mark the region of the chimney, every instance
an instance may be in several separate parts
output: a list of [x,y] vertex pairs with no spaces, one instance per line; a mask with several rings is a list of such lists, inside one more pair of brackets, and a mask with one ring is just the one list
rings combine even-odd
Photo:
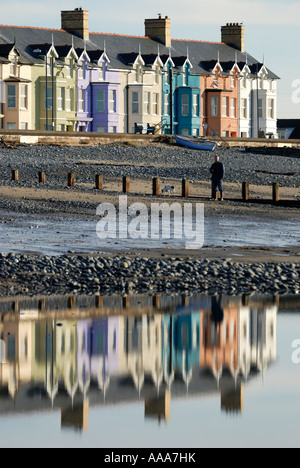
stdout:
[[227,23],[227,25],[226,26],[222,26],[221,30],[222,38],[222,42],[239,50],[242,52],[246,51],[245,50],[244,31],[245,30],[244,25],[239,23]]
[[171,47],[171,21],[167,15],[164,19],[160,14],[158,19],[145,19],[145,36],[153,40],[157,41],[161,43],[167,47]]
[[62,29],[70,33],[80,37],[85,40],[89,40],[88,16],[89,12],[84,10],[81,8],[77,8],[73,11],[61,11],[61,29]]

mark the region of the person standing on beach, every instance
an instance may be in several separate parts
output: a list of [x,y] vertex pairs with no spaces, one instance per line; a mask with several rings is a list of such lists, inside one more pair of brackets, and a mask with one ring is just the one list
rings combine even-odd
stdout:
[[219,156],[216,156],[215,161],[215,163],[211,166],[210,171],[212,175],[211,179],[212,181],[212,197],[216,202],[217,200],[217,189],[219,189],[221,198],[221,202],[222,201],[224,200],[223,195],[223,180],[225,173],[225,169],[224,165],[220,160]]

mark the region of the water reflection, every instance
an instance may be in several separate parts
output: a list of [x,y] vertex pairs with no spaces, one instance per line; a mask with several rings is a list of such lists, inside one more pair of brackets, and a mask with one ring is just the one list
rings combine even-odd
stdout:
[[196,296],[192,298],[182,297],[146,297],[124,298],[112,297],[25,299],[0,301],[0,338],[5,342],[5,363],[0,364],[0,414],[40,411],[50,411],[55,408],[61,410],[61,427],[82,430],[88,428],[88,414],[91,407],[106,405],[122,405],[129,402],[144,401],[145,418],[168,422],[171,416],[171,402],[179,398],[184,399],[194,396],[205,398],[212,394],[219,395],[221,411],[238,414],[242,413],[244,405],[244,386],[258,375],[263,375],[271,364],[276,361],[276,341],[277,319],[279,300],[275,298],[237,298]]

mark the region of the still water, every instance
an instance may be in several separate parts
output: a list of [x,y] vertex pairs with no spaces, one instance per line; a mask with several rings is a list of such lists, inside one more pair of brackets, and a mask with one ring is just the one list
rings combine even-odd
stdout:
[[293,346],[300,337],[300,297],[209,297],[205,296],[185,297],[177,296],[91,297],[53,297],[34,299],[0,299],[0,331],[1,345],[0,384],[0,447],[99,447],[110,448],[133,447],[165,448],[238,447],[300,447],[300,441],[300,353]]

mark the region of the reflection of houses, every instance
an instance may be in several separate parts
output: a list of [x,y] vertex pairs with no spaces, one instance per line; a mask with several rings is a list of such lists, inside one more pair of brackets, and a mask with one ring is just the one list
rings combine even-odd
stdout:
[[119,347],[118,339],[119,331],[119,318],[107,318],[109,319],[87,320],[78,322],[77,327],[77,356],[79,385],[83,394],[86,394],[92,381],[96,382],[97,388],[105,392],[109,385],[110,375],[118,373]]
[[163,378],[162,355],[161,351],[162,347],[161,336],[161,323],[162,317],[159,315],[155,316],[143,316],[138,318],[132,317],[124,318],[124,347],[119,356],[120,373],[125,375],[129,374],[133,380],[135,387],[140,391],[143,386],[146,377],[150,378],[154,385],[159,388],[162,382]]
[[277,343],[276,339],[277,321],[277,306],[268,306],[262,310],[257,308],[247,307],[241,307],[239,315],[239,365],[240,371],[246,380],[251,371],[260,372],[264,372],[270,364],[276,360],[276,353]]
[[170,386],[175,376],[181,379],[188,385],[193,375],[193,368],[199,365],[200,339],[200,312],[193,312],[188,314],[176,315],[165,315],[163,321],[163,351],[164,373],[165,382]]
[[223,319],[218,320],[218,318],[213,316],[212,312],[201,312],[201,336],[200,365],[201,367],[210,369],[217,380],[220,379],[224,370],[228,370],[235,379],[239,373],[238,358],[238,334],[239,312],[238,306],[225,307]]
[[4,322],[0,324],[0,337],[5,343],[5,363],[0,365],[0,381],[1,393],[5,390],[10,397],[14,398],[18,391],[20,382],[30,382],[33,373],[32,364],[34,357],[34,345],[35,343],[33,330],[30,322]]
[[61,408],[62,427],[74,427],[81,430],[87,427],[88,408],[98,405],[145,401],[145,417],[168,421],[170,417],[170,399],[183,398],[213,394],[220,394],[222,411],[239,412],[243,407],[244,383],[265,370],[276,358],[276,325],[277,307],[259,304],[240,308],[240,302],[226,299],[222,302],[216,296],[209,307],[207,299],[198,306],[191,305],[189,309],[179,306],[166,314],[130,315],[130,311],[124,315],[105,318],[86,318],[82,320],[53,320],[29,322],[25,314],[22,320],[2,321],[0,338],[6,343],[6,363],[0,366],[0,411],[12,412],[18,410]]

